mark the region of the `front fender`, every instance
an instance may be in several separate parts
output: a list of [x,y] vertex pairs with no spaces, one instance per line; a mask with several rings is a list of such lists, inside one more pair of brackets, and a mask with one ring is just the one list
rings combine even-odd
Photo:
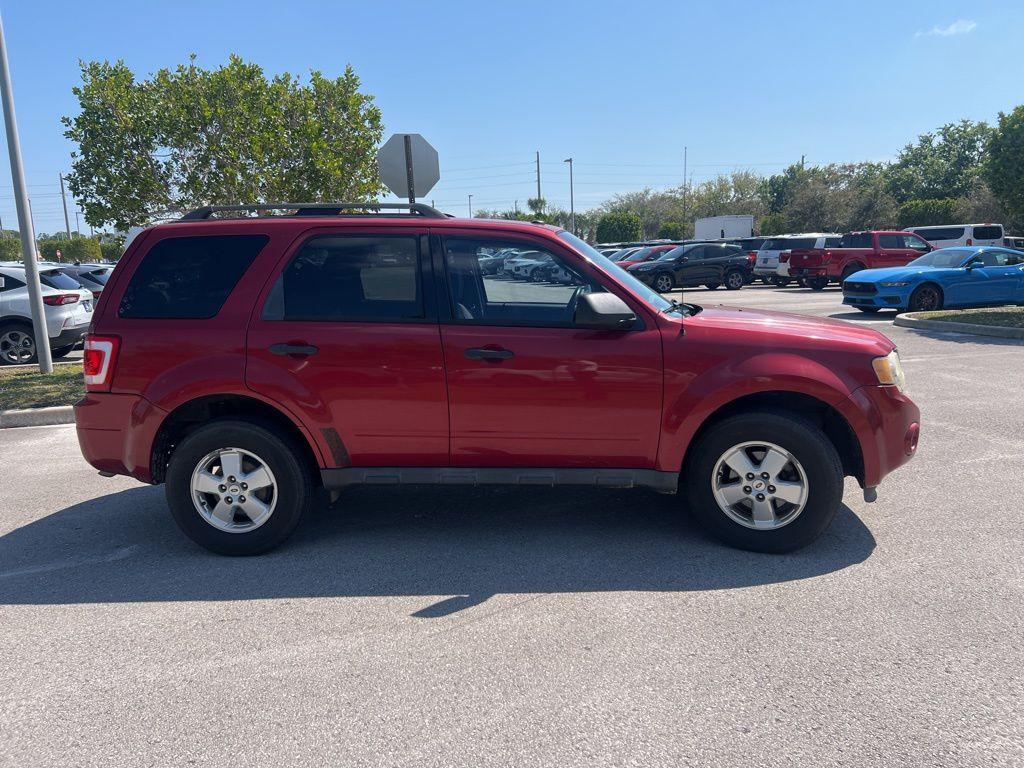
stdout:
[[833,407],[846,403],[854,387],[835,372],[822,364],[800,355],[782,352],[765,352],[737,361],[727,361],[699,373],[666,371],[665,408],[662,426],[662,438],[659,445],[657,468],[663,471],[679,471],[694,436],[707,419],[728,404],[740,398],[756,394],[780,392],[809,396]]

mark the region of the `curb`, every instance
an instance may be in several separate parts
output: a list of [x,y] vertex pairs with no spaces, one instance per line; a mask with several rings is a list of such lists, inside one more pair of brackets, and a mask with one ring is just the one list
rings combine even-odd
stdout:
[[962,333],[1011,339],[1024,339],[1024,328],[1015,328],[923,319],[915,316],[920,313],[906,313],[897,315],[894,321],[895,325],[900,326],[928,330]]
[[58,406],[41,408],[0,410],[0,428],[6,428],[68,424],[75,423],[73,406]]

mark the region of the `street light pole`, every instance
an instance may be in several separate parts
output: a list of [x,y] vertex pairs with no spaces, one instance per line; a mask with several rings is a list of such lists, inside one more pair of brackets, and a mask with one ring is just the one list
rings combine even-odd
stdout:
[[469,218],[472,218],[473,216],[472,199],[473,195],[469,193],[468,198]]
[[59,173],[60,186],[66,229],[66,233],[69,241],[71,239],[71,235],[65,190],[64,181],[62,173]]
[[570,220],[571,226],[570,228],[573,235],[576,235],[574,207],[573,164],[573,158],[570,157],[563,161],[569,165],[570,187]]
[[35,234],[33,229],[25,180],[12,90],[3,23],[0,17],[0,98],[3,106],[6,135],[11,167],[11,173],[19,224],[23,258],[25,266],[35,344],[40,372],[47,374],[52,373],[53,367],[40,284],[38,267],[35,250]]

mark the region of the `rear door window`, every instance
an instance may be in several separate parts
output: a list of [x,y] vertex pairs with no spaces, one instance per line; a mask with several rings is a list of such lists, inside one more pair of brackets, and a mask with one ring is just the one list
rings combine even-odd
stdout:
[[965,231],[965,227],[939,227],[935,228],[911,230],[929,242],[953,240],[959,240],[963,238]]
[[241,277],[268,241],[266,235],[231,235],[227,236],[203,236],[166,238],[156,243],[144,257],[132,277],[120,302],[119,317],[126,318],[201,319],[215,317]]
[[880,234],[878,237],[879,247],[889,249],[901,249],[905,247],[903,238],[901,236],[893,234]]
[[840,248],[850,248],[871,249],[873,246],[871,233],[851,233],[842,236]]
[[425,315],[420,275],[419,237],[413,236],[352,236],[331,235],[315,237],[306,242],[293,257],[273,288],[263,312],[263,318],[306,321],[395,322],[422,319]]

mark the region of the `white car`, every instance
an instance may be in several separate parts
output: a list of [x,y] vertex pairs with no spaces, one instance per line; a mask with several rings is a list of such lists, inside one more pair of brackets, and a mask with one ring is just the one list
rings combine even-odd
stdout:
[[836,233],[804,233],[775,236],[766,239],[757,253],[753,271],[755,277],[759,277],[764,281],[780,286],[785,286],[790,282],[788,262],[780,262],[780,255],[784,252],[796,249],[834,247],[838,244],[841,235]]
[[959,246],[1002,246],[1004,238],[1004,227],[1000,224],[966,224],[931,226],[915,227],[909,227],[904,230],[918,235],[928,242],[935,249]]
[[[66,355],[80,342],[93,317],[93,294],[70,277],[51,267],[40,267],[40,279],[49,344],[54,357]],[[36,343],[33,328],[24,266],[6,266],[0,266],[0,364],[16,364],[36,362]]]

